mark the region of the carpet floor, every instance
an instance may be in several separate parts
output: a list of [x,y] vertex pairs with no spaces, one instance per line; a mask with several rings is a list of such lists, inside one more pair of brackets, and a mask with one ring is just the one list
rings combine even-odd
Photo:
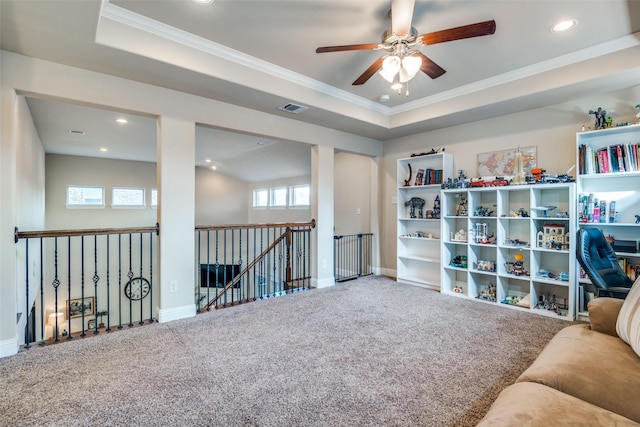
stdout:
[[515,380],[532,362],[555,333],[572,323],[459,298],[401,284],[382,276],[370,276],[353,281],[199,315],[193,318],[145,326],[28,350],[0,360],[0,426],[130,426],[473,426],[482,418],[500,391]]

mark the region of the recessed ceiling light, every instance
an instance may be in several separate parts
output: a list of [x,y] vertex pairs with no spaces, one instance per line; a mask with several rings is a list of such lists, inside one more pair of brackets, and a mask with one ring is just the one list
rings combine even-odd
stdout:
[[128,122],[129,121],[125,118],[119,118],[115,120],[117,123],[122,124],[127,124]]
[[382,94],[379,99],[381,103],[384,103],[389,101],[390,100],[390,96],[387,94]]
[[257,145],[260,146],[266,145],[265,144],[265,142],[263,141],[257,141]]
[[70,129],[69,132],[70,134],[79,135],[84,135],[87,133],[84,131],[80,130],[76,130]]
[[213,170],[217,170],[217,167],[215,166],[211,166],[212,171]]
[[106,152],[109,150],[106,148],[100,148],[100,151],[102,152]]
[[207,163],[211,163],[211,159],[206,159],[205,162]]
[[191,0],[195,3],[200,4],[209,4],[213,2],[213,0]]
[[578,24],[578,21],[574,19],[568,19],[570,20],[565,20],[558,23],[554,25],[551,29],[552,32],[559,32],[566,31],[574,27]]

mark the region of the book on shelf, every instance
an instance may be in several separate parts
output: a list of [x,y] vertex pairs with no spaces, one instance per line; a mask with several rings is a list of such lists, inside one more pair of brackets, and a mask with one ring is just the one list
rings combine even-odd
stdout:
[[640,160],[638,159],[639,143],[626,143],[622,144],[615,144],[603,147],[597,149],[585,144],[578,145],[578,156],[579,174],[585,174],[612,173],[621,172],[635,172],[640,171]]
[[416,173],[415,181],[414,182],[414,186],[419,186],[423,185],[425,170],[421,168],[419,168]]

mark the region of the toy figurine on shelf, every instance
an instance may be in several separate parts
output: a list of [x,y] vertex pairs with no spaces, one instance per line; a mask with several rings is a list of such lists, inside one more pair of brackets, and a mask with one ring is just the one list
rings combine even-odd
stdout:
[[606,125],[606,110],[603,110],[600,106],[596,111],[592,110],[589,110],[589,114],[595,116],[595,121],[594,126],[595,130],[604,129]]
[[[409,201],[405,202],[405,206],[410,207],[410,218],[422,218],[423,216],[423,210],[425,202],[425,200],[421,198],[417,197],[412,197]],[[418,208],[418,216],[416,216],[416,208]]]
[[435,219],[440,219],[441,213],[440,200],[439,195],[436,195],[434,201],[433,209],[432,213],[433,213],[432,217]]
[[524,169],[522,153],[518,145],[517,151],[515,157],[515,175],[511,182],[512,185],[522,185],[526,184]]
[[462,193],[458,193],[460,194],[456,194],[456,198],[460,199],[459,200],[458,203],[456,207],[456,216],[466,216],[468,215],[467,202],[467,198],[466,194]]
[[506,262],[505,265],[508,274],[511,274],[517,276],[528,276],[529,274],[527,270],[525,269],[523,261],[524,257],[522,253],[516,253],[514,256],[515,262]]

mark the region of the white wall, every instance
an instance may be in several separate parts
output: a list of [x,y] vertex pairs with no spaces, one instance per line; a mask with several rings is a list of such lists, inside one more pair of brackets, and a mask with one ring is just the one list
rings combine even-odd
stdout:
[[[46,228],[50,229],[131,227],[154,226],[157,221],[157,210],[150,208],[151,189],[156,187],[156,163],[49,154],[46,155]],[[66,191],[67,185],[103,186],[105,190],[105,208],[66,208]],[[144,189],[148,207],[127,209],[111,207],[113,187],[140,187]]]
[[195,174],[195,225],[213,225],[242,224],[247,222],[248,216],[248,208],[246,195],[249,190],[246,182],[224,175],[206,168],[196,167]]
[[[593,116],[588,115],[588,111],[601,106],[611,114],[615,123],[629,121],[636,122],[633,107],[640,99],[640,85],[628,90],[574,100],[562,104],[504,116],[496,118],[414,135],[384,142],[383,177],[381,185],[383,189],[382,208],[381,266],[387,274],[395,274],[397,233],[396,228],[397,211],[391,200],[397,193],[396,170],[396,162],[398,158],[408,157],[413,153],[425,152],[432,148],[443,148],[454,155],[454,166],[456,170],[465,169],[469,177],[476,176],[478,154],[492,151],[515,148],[519,146],[537,146],[538,165],[550,173],[563,173],[576,163],[576,132],[580,131],[582,126],[593,126]],[[623,111],[628,114],[616,114],[616,111]]]
[[377,214],[371,210],[371,184],[372,180],[370,168],[371,157],[342,152],[336,152],[334,158],[335,162],[334,169],[335,174],[334,191],[334,212],[335,235],[366,233],[371,232],[371,216]]

